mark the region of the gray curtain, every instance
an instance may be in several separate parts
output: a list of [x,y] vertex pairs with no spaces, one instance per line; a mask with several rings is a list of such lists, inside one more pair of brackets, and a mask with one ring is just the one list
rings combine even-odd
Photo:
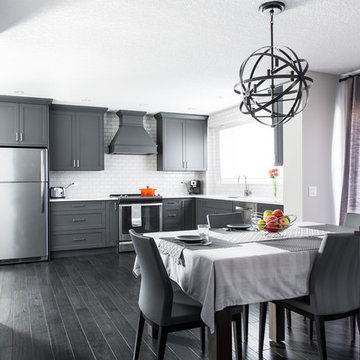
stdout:
[[345,144],[345,151],[344,168],[343,185],[341,198],[340,217],[340,225],[344,224],[347,213],[360,213],[360,129],[360,75],[347,80],[348,88],[345,109],[347,109],[345,116],[346,135]]

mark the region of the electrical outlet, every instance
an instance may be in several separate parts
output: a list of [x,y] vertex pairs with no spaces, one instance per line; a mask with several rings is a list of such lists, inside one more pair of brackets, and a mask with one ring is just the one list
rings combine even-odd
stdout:
[[308,189],[308,196],[311,197],[316,197],[317,195],[317,186],[309,186]]

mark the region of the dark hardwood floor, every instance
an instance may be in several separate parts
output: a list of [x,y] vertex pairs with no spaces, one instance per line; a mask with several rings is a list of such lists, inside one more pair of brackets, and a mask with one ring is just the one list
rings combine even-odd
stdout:
[[[126,360],[132,357],[138,313],[137,304],[139,280],[134,278],[131,271],[134,260],[134,253],[86,256],[59,259],[44,263],[40,263],[0,266],[0,360],[15,359],[58,360],[77,359],[117,359]],[[308,323],[294,313],[292,330],[286,330],[286,341],[280,345],[270,345],[266,337],[263,359],[292,359],[301,360],[318,358],[316,340],[316,335],[311,343],[308,339]],[[350,341],[349,320],[329,322],[326,327],[329,359],[359,359],[359,334],[357,333],[355,342]],[[207,354],[203,355],[200,350],[199,330],[181,332],[169,335],[165,358],[171,360],[184,360],[207,359]],[[250,306],[249,342],[243,349],[243,359],[257,359],[258,305]],[[139,359],[155,359],[154,350],[157,344],[145,332]]]

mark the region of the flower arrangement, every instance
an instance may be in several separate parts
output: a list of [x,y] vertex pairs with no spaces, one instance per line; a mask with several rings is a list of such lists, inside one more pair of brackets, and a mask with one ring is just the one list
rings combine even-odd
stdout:
[[270,175],[270,179],[271,178],[273,179],[274,189],[274,197],[277,197],[277,184],[276,179],[279,175],[278,169],[276,168],[272,169],[271,169],[268,171]]

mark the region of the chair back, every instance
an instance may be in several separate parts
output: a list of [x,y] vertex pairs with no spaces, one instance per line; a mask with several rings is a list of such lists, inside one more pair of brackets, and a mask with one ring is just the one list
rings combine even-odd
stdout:
[[359,229],[360,227],[360,214],[352,213],[347,213],[346,216],[344,224],[344,226],[355,229]]
[[234,212],[234,213],[212,214],[208,214],[207,217],[208,225],[212,228],[222,228],[229,224],[243,224],[244,222],[244,217],[242,212]]
[[360,237],[353,234],[328,234],[322,242],[310,276],[309,288],[310,298],[310,302],[316,315],[342,314],[360,308]]
[[140,235],[131,229],[129,233],[131,237],[140,266],[141,276],[141,281],[139,299],[138,303],[141,311],[145,316],[149,320],[160,326],[166,325],[169,321],[171,317],[172,304],[173,300],[173,292],[170,280],[167,273],[154,240],[151,238]]

